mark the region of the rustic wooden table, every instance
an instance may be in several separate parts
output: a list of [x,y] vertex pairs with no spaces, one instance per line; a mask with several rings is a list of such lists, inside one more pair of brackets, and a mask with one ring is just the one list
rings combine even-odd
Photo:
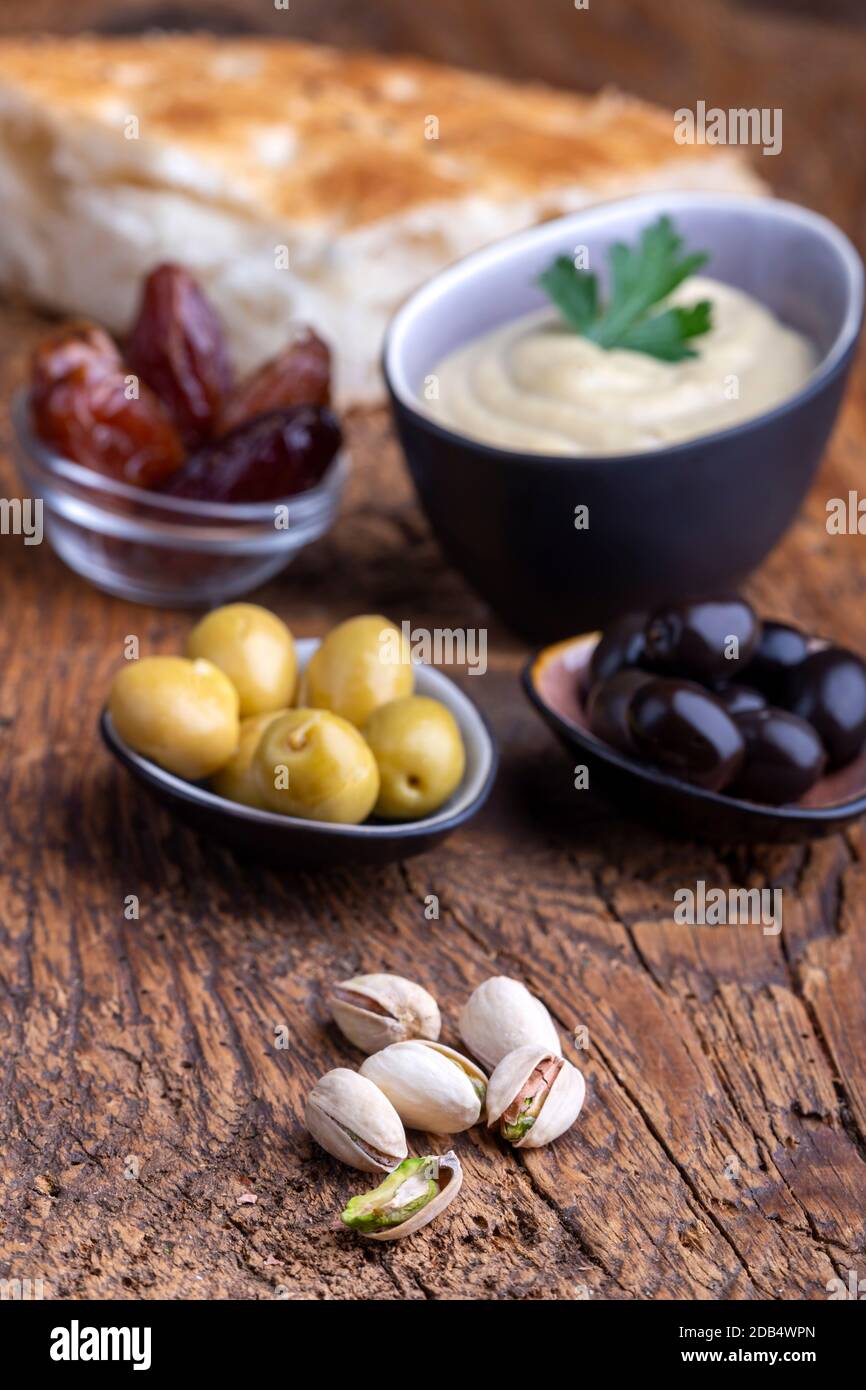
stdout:
[[[0,1278],[43,1278],[47,1296],[222,1298],[823,1298],[828,1280],[866,1269],[866,838],[863,827],[806,848],[707,848],[642,829],[572,790],[570,763],[524,702],[516,680],[524,654],[444,564],[413,501],[383,414],[351,422],[356,471],[346,511],[332,534],[258,597],[305,636],[356,610],[382,611],[422,626],[490,626],[490,671],[463,682],[490,718],[502,747],[502,774],[485,813],[437,853],[380,872],[290,876],[245,863],[185,831],[137,792],[99,746],[95,719],[130,632],[147,652],[177,650],[190,617],[114,602],[77,581],[46,548],[0,541],[0,817],[0,1036],[2,1040]],[[515,1156],[479,1128],[455,1140],[467,1174],[461,1201],[418,1239],[372,1248],[330,1224],[357,1178],[314,1147],[299,1121],[304,1092],[328,1066],[358,1062],[324,1014],[321,985],[363,970],[395,970],[431,986],[442,1004],[450,1044],[462,998],[490,973],[516,974],[545,1000],[566,1035],[586,1027],[587,1104],[575,1129],[552,1149]],[[582,15],[579,45],[568,6],[442,3],[435,11],[389,2],[358,18],[353,5],[292,3],[292,23],[247,3],[221,6],[215,20],[397,47],[593,86],[610,77],[670,101],[785,101],[786,151],[778,160],[777,185],[830,212],[853,231],[864,201],[861,150],[863,44],[858,30],[710,3],[689,6],[690,26],[646,4],[609,3]],[[827,536],[825,502],[863,484],[866,376],[859,368],[821,477],[798,523],[749,588],[759,607],[866,649],[866,552],[863,539]],[[702,879],[715,886],[782,887],[785,931],[775,938],[754,927],[695,929],[672,924],[673,891]],[[11,305],[3,312],[0,396],[5,402],[43,323]],[[83,0],[75,17],[118,28],[117,7]],[[69,24],[57,5],[36,2],[30,21]],[[0,490],[16,495],[8,454],[0,465]],[[132,3],[122,13],[131,26],[153,11]],[[427,895],[439,896],[439,920],[424,916]],[[139,921],[123,915],[129,894],[140,900]]]

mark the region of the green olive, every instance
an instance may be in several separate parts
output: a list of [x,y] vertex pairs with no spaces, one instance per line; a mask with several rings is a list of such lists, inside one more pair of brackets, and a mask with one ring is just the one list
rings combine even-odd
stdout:
[[376,709],[362,729],[378,765],[381,782],[380,794],[375,807],[376,814],[389,819],[415,819],[429,814],[443,804],[461,782],[465,766],[465,752],[459,728],[451,712],[440,702],[424,696],[410,696],[392,701]]
[[195,781],[211,775],[229,760],[237,747],[239,735],[238,698],[236,689],[226,675],[208,660],[189,660],[179,657],[153,656],[129,664],[115,676],[107,705],[117,733],[132,749],[179,776]]
[[223,670],[238,690],[241,717],[278,710],[290,705],[296,682],[297,666],[294,640],[287,626],[273,612],[254,604],[237,603],[218,608],[206,615],[190,633],[187,643],[187,655],[191,658],[205,658]]
[[379,775],[374,757],[358,730],[350,723],[329,711],[319,709],[299,708],[287,712],[272,722],[262,736],[254,756],[255,774],[264,804],[271,810],[311,820],[350,824],[360,823],[369,815],[376,801],[379,789]]
[[412,694],[414,675],[407,643],[396,626],[381,615],[362,615],[341,623],[328,634],[309,662],[303,680],[303,702],[309,706],[328,709],[360,728],[376,707],[393,699]]
[[212,779],[212,788],[219,795],[229,800],[260,809],[267,809],[255,773],[253,758],[264,731],[274,720],[288,711],[280,710],[245,718],[241,721],[238,747],[234,754]]

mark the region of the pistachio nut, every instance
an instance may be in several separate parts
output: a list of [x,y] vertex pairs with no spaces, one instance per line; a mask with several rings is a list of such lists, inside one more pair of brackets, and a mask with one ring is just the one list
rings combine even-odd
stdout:
[[398,1239],[412,1234],[437,1216],[457,1195],[462,1184],[462,1168],[456,1155],[450,1150],[447,1154],[405,1159],[375,1190],[352,1198],[341,1215],[342,1222],[363,1236],[378,1240]]
[[550,1143],[571,1127],[580,1112],[585,1094],[585,1082],[581,1072],[560,1056],[541,1045],[531,1044],[515,1050],[500,1061],[491,1076],[487,1096],[487,1122],[489,1127],[499,1122],[500,1132],[515,1148],[537,1148]]
[[357,976],[332,986],[327,995],[327,1004],[333,1018],[345,1036],[363,1052],[371,1054],[393,1043],[418,1037],[434,1040],[438,1039],[441,1026],[440,1012],[436,1001],[429,992],[419,985],[398,975],[386,974],[370,974]]
[[489,978],[476,988],[464,1007],[458,1024],[461,1037],[471,1053],[489,1067],[495,1067],[508,1053],[531,1043],[543,1045],[557,1056],[561,1056],[561,1044],[555,1027],[544,1004],[530,993],[522,983],[510,977],[499,976]]
[[412,1040],[393,1044],[365,1060],[360,1070],[361,1074],[379,1087],[392,1103],[406,1126],[432,1133],[452,1134],[466,1130],[479,1120],[486,1093],[487,1077],[472,1061],[445,1045],[427,1040]]
[[314,1139],[329,1153],[352,1167],[371,1172],[389,1172],[405,1158],[408,1152],[405,1134],[399,1115],[382,1091],[368,1079],[346,1068],[336,1068],[323,1075],[310,1093],[306,1103],[305,1124]]

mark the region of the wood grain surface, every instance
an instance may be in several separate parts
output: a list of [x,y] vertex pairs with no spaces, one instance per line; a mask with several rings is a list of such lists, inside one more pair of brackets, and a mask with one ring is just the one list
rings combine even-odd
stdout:
[[[433,854],[373,873],[284,874],[243,862],[192,835],[142,796],[99,746],[95,721],[127,635],[138,635],[143,653],[178,650],[191,617],[117,602],[84,585],[43,547],[0,536],[0,1140],[0,1278],[43,1278],[47,1296],[117,1298],[825,1298],[828,1280],[866,1269],[866,838],[863,826],[810,847],[708,847],[663,837],[573,791],[570,762],[523,700],[516,677],[525,654],[445,565],[414,502],[384,414],[350,421],[356,470],[338,527],[256,599],[276,609],[299,635],[317,634],[346,614],[371,609],[420,626],[488,626],[491,664],[485,677],[457,676],[491,720],[503,751],[500,780],[482,816]],[[479,1127],[453,1141],[465,1167],[464,1193],[440,1220],[410,1241],[373,1246],[333,1227],[335,1212],[366,1182],[316,1149],[300,1123],[303,1095],[327,1067],[361,1063],[328,1020],[320,996],[326,982],[364,970],[396,970],[430,987],[444,1010],[444,1041],[457,1044],[456,1015],[469,990],[493,973],[516,975],[545,1000],[566,1038],[585,1027],[589,1046],[565,1049],[587,1075],[587,1101],[576,1127],[551,1149],[515,1154]],[[378,5],[363,23],[348,4],[317,4],[316,36],[461,55],[469,63],[567,80],[570,61],[582,86],[649,70],[654,56],[681,73],[695,52],[718,88],[682,91],[721,100],[747,35],[760,36],[775,65],[760,69],[760,46],[748,55],[766,90],[792,91],[794,129],[827,131],[846,111],[837,144],[812,141],[787,161],[784,182],[853,229],[863,201],[863,174],[844,144],[861,127],[866,100],[853,81],[858,30],[710,3],[687,8],[707,18],[706,34],[643,3],[599,5],[587,46],[566,42],[554,5],[452,5]],[[825,465],[801,518],[748,588],[758,607],[866,650],[866,557],[863,538],[827,536],[825,501],[863,486],[866,376],[860,363]],[[702,878],[713,886],[782,887],[785,931],[773,938],[756,927],[692,928],[673,925],[673,892]],[[0,316],[0,398],[5,403],[44,322],[9,305]],[[4,413],[0,492],[17,495]],[[263,8],[240,4],[218,12],[257,23]],[[834,77],[812,60],[817,48],[841,59]],[[292,3],[299,29],[312,29],[312,6]],[[81,4],[108,25],[117,6]],[[427,895],[438,895],[439,920],[425,917]],[[130,894],[140,902],[139,920],[124,916]]]

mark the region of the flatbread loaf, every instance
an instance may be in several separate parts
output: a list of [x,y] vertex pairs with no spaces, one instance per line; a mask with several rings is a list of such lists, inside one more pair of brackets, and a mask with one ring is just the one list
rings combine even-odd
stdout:
[[450,261],[504,234],[585,204],[632,191],[685,188],[759,192],[762,187],[736,150],[674,144],[672,114],[614,93],[588,97],[496,80],[407,58],[389,58],[291,42],[167,34],[131,39],[78,38],[0,41],[0,284],[52,309],[94,317],[118,333],[129,323],[143,273],[163,259],[180,260],[202,279],[226,320],[238,364],[248,369],[281,348],[294,321],[308,321],[335,349],[340,404],[381,399],[378,355],[387,318],[410,290]]

